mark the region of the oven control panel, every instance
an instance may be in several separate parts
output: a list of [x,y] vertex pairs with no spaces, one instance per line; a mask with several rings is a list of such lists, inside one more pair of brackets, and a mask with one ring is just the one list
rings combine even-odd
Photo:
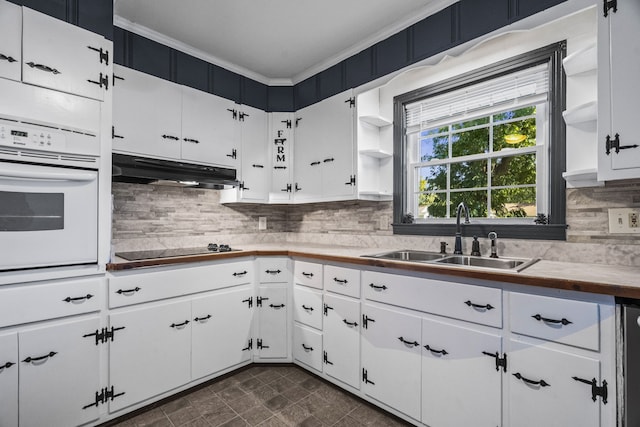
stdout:
[[52,131],[43,127],[28,127],[0,121],[0,145],[29,149],[53,151],[65,151],[66,147],[66,139],[65,135],[59,132]]

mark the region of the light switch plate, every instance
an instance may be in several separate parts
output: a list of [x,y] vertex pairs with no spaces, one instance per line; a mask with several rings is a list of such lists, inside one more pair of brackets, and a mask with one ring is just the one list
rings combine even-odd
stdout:
[[613,208],[608,209],[609,223],[609,234],[633,234],[640,233],[640,208]]

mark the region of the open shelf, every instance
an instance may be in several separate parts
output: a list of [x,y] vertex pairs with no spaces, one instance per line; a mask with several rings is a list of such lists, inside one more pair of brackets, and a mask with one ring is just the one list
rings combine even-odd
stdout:
[[597,101],[592,101],[564,111],[563,113],[563,117],[567,125],[574,125],[584,124],[597,121]]
[[563,61],[563,67],[567,76],[571,76],[596,70],[597,68],[597,49],[595,43],[577,51],[567,56]]
[[589,169],[585,169],[573,171],[563,172],[562,176],[568,184],[575,188],[585,187],[589,187],[604,186],[604,182],[597,180],[597,171],[594,167]]
[[388,158],[393,156],[393,153],[388,152],[380,149],[361,149],[363,150],[359,150],[359,153],[370,157],[379,158]]
[[390,125],[394,122],[392,122],[381,116],[368,115],[364,115],[359,117],[361,121],[365,122],[377,127],[385,127]]

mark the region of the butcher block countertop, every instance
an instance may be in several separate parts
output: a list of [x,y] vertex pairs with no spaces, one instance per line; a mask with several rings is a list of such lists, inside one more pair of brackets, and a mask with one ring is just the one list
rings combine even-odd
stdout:
[[133,261],[128,261],[117,258],[107,265],[107,270],[113,272],[149,267],[188,263],[213,261],[251,256],[286,256],[296,258],[303,258],[309,261],[352,264],[363,267],[376,267],[413,272],[437,274],[525,285],[602,294],[620,297],[640,299],[640,268],[634,267],[598,265],[541,260],[519,272],[481,269],[476,268],[391,260],[363,257],[363,255],[372,255],[399,249],[397,248],[363,248],[291,243],[267,244],[244,245],[241,251]]

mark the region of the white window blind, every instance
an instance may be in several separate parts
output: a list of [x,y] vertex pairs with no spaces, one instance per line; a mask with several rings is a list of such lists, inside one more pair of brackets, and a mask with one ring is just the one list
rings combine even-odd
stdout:
[[427,128],[446,119],[494,108],[502,108],[507,105],[518,106],[527,103],[546,101],[549,88],[549,79],[548,64],[542,64],[484,82],[428,98],[405,106],[406,118],[406,133],[412,133],[418,130]]

